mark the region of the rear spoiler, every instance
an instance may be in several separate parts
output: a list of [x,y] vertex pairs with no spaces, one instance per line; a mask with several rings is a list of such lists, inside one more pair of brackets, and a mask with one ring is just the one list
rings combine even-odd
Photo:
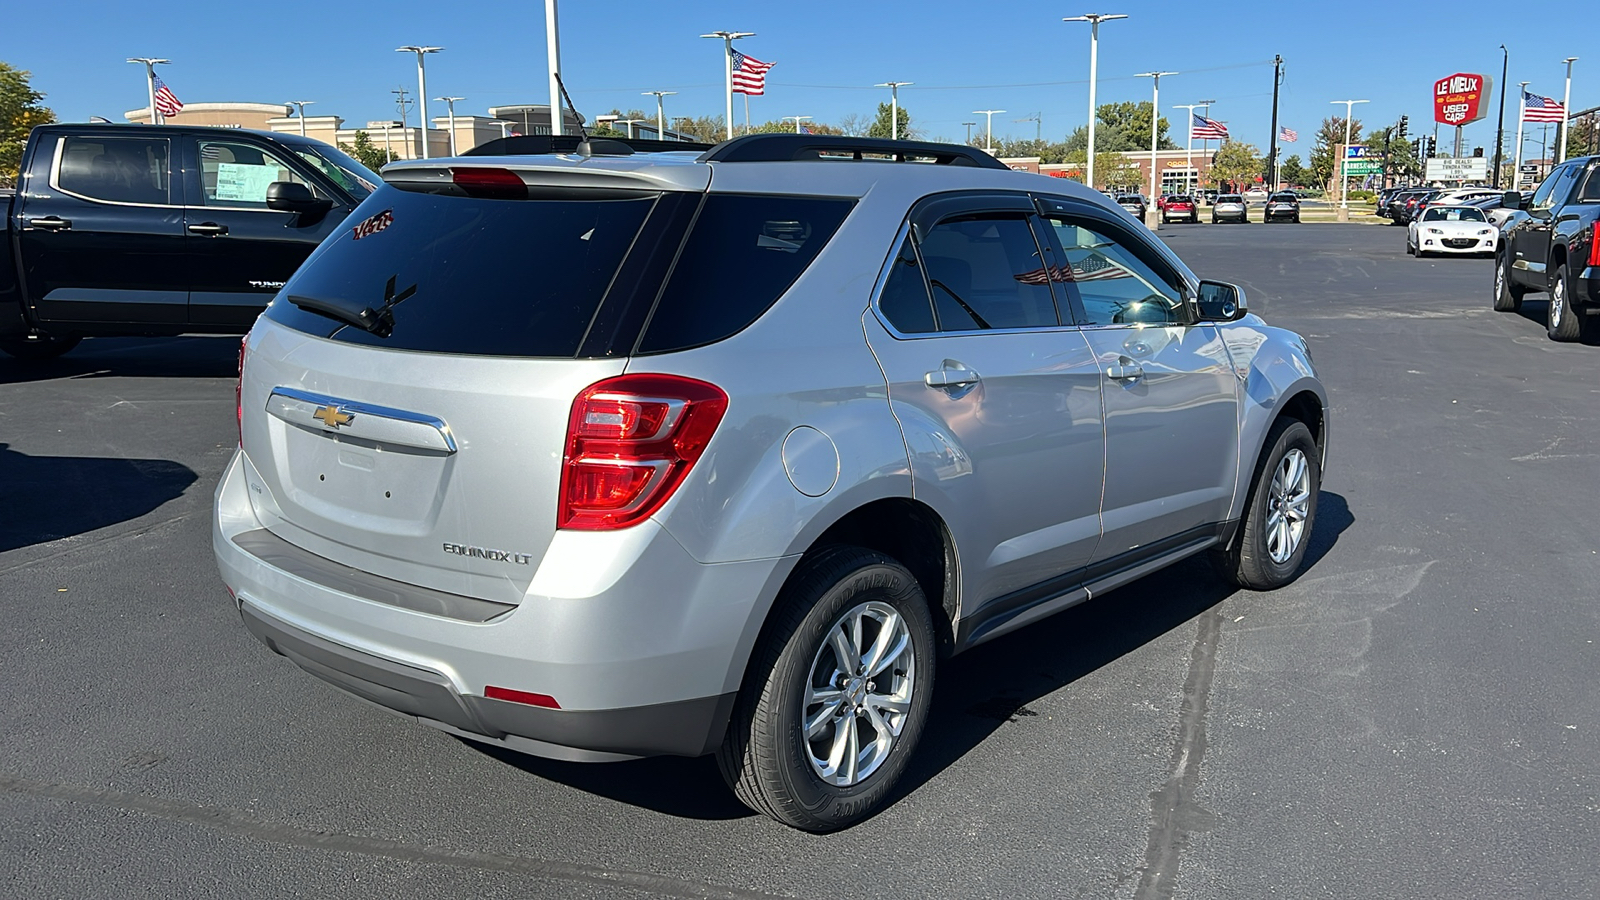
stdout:
[[521,155],[577,154],[586,156],[613,155],[622,156],[640,152],[689,151],[699,153],[710,149],[712,145],[706,143],[635,138],[587,138],[577,135],[517,135],[491,140],[461,154],[465,157]]

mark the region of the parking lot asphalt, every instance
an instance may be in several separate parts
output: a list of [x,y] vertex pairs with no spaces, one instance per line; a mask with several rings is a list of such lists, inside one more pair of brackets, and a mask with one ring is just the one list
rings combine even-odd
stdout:
[[1490,312],[1488,260],[1408,258],[1398,227],[1166,226],[1160,233],[1201,276],[1236,281],[1268,321],[1306,334],[1332,398],[1331,452],[1307,572],[1272,594],[1228,590],[1195,559],[952,660],[941,669],[932,720],[895,803],[866,823],[830,837],[797,833],[744,810],[724,788],[711,760],[661,759],[585,767],[478,748],[349,698],[272,654],[245,633],[211,562],[210,493],[234,446],[233,379],[237,338],[99,339],[42,368],[0,360],[0,801],[0,893],[21,897],[743,897],[747,896],[1341,898],[1594,896],[1600,883],[1600,703],[1600,553],[1600,346],[1557,345],[1544,338],[1542,296],[1531,294],[1521,315]]

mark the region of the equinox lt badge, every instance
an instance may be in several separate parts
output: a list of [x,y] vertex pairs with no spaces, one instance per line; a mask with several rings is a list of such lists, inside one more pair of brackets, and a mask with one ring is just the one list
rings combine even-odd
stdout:
[[528,565],[531,560],[531,554],[517,553],[473,546],[469,546],[448,542],[442,544],[444,552],[471,558],[480,558],[494,561],[507,562],[519,565]]

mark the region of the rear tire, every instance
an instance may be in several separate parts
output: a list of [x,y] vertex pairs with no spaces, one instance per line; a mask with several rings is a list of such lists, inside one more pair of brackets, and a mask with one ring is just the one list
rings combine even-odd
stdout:
[[1550,339],[1559,342],[1574,342],[1581,339],[1583,332],[1584,313],[1574,307],[1568,287],[1568,267],[1563,263],[1558,266],[1556,277],[1550,288],[1547,312],[1547,332]]
[[1214,558],[1223,577],[1239,587],[1255,590],[1277,589],[1293,580],[1303,563],[1314,527],[1320,483],[1320,453],[1310,429],[1299,420],[1282,418],[1273,425],[1256,468],[1244,516],[1231,547],[1218,552]]
[[56,358],[70,351],[80,343],[81,338],[74,336],[65,338],[51,338],[47,337],[36,340],[27,340],[12,338],[0,339],[0,351],[18,359],[32,362],[43,361]]
[[[832,831],[852,825],[874,812],[901,776],[925,725],[934,681],[935,642],[930,611],[920,585],[904,566],[880,553],[849,545],[825,549],[792,576],[773,608],[768,632],[756,648],[717,759],[723,778],[745,805],[791,827],[814,832]],[[874,672],[870,658],[881,644],[885,658]]]
[[1493,300],[1493,309],[1498,312],[1516,312],[1520,310],[1525,292],[1523,288],[1512,281],[1510,271],[1510,261],[1508,257],[1503,257],[1497,260]]

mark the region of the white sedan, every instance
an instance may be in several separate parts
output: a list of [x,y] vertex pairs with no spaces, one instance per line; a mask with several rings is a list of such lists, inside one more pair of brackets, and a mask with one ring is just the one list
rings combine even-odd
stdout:
[[1466,254],[1493,254],[1497,245],[1498,231],[1485,217],[1483,210],[1470,206],[1429,206],[1422,216],[1408,224],[1407,251],[1419,259],[1431,253]]

